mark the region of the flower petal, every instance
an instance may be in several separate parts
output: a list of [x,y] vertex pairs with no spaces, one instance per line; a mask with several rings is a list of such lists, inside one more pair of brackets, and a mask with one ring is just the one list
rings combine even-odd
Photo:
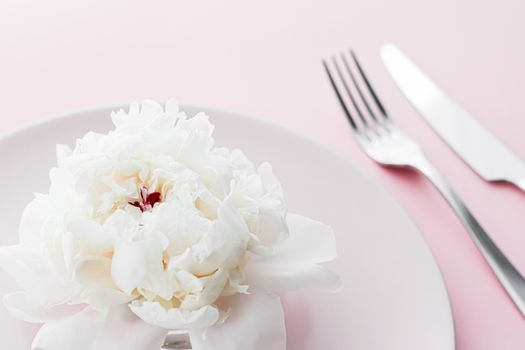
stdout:
[[263,206],[259,208],[259,219],[258,223],[259,229],[257,236],[260,240],[262,244],[269,246],[273,246],[278,243],[286,239],[287,236],[289,235],[287,223],[284,217],[280,211],[270,207],[268,208]]
[[275,255],[268,257],[254,257],[247,266],[245,272],[248,277],[248,284],[275,291],[281,291],[296,290],[305,288],[322,289],[333,291],[340,290],[342,283],[339,276],[331,270],[316,264],[336,259],[336,247],[334,234],[331,228],[321,223],[299,215],[289,214],[287,219],[290,229],[289,238],[275,248]]
[[267,260],[276,263],[280,262],[297,263],[320,263],[334,260],[337,256],[335,236],[332,228],[322,223],[300,215],[294,214],[287,214],[287,220],[290,231],[289,237],[280,245],[276,249],[276,254]]
[[77,305],[64,305],[58,306],[48,309],[43,308],[36,300],[27,293],[23,292],[17,292],[4,295],[3,302],[11,316],[17,319],[32,323],[44,323],[50,320],[71,315],[79,311],[81,307]]
[[189,332],[192,345],[194,350],[267,350],[286,350],[286,335],[283,310],[279,298],[272,294],[261,292],[254,292],[249,295],[238,295],[221,299],[221,308],[231,308],[231,314],[225,322],[206,329],[196,329]]
[[111,260],[107,257],[87,255],[78,258],[74,266],[74,279],[84,287],[78,298],[78,303],[87,303],[95,307],[102,308],[106,308],[131,301],[134,297],[130,296],[119,290],[112,279],[111,272]]
[[127,294],[131,294],[132,291],[142,283],[146,276],[147,265],[146,264],[146,258],[141,245],[121,245],[115,249],[115,250],[112,260],[111,272],[113,280],[118,287]]
[[77,292],[76,286],[64,281],[58,274],[51,264],[38,253],[20,246],[0,247],[0,267],[16,281],[18,285],[33,296],[42,305],[46,307],[51,307],[64,302]]
[[109,216],[103,225],[107,236],[117,237],[122,240],[126,241],[131,240],[134,232],[134,226],[136,225],[136,221],[133,216],[121,209],[119,209]]
[[111,259],[106,257],[86,255],[78,259],[74,268],[74,277],[77,282],[87,287],[96,288],[110,288],[115,286],[111,278]]
[[120,289],[129,294],[136,288],[140,288],[142,292],[148,293],[153,291],[153,294],[158,295],[167,300],[171,299],[172,295],[170,287],[169,274],[164,270],[163,259],[163,252],[167,245],[167,241],[165,237],[161,235],[152,235],[152,237],[141,241],[121,245],[116,248],[112,261],[112,276],[115,283]]
[[91,350],[157,350],[161,348],[167,333],[166,329],[150,325],[139,318],[131,311],[127,305],[121,305],[110,310],[104,326],[100,331],[94,344]]
[[49,219],[52,213],[52,209],[48,195],[37,195],[25,208],[22,214],[19,232],[21,245],[29,247],[38,247],[40,243],[40,235],[45,224]]
[[103,327],[106,314],[107,313],[88,307],[70,317],[54,321],[47,322],[38,332],[33,341],[31,349],[34,350],[95,350],[92,345],[94,344],[98,333]]
[[100,255],[108,253],[113,250],[113,245],[114,237],[98,223],[92,220],[76,220],[68,223],[67,232],[72,236],[73,254],[80,252],[84,254],[93,254]]
[[188,294],[183,300],[180,306],[181,309],[194,310],[202,307],[208,305],[213,304],[221,294],[225,286],[228,279],[228,273],[225,269],[220,269],[211,275],[206,277],[200,278],[203,284],[202,290],[197,294]]
[[170,116],[176,117],[179,112],[179,104],[177,100],[173,98],[171,98],[166,102],[165,107],[165,113]]
[[208,305],[194,311],[182,310],[175,308],[166,309],[157,302],[143,301],[135,301],[129,305],[129,306],[136,315],[149,324],[168,329],[182,329],[205,328],[215,324],[219,319],[220,315],[218,309],[212,306]]
[[197,275],[207,275],[215,271],[220,268],[230,269],[235,268],[239,265],[244,257],[249,238],[249,233],[248,228],[241,215],[225,201],[219,208],[218,215],[218,219],[211,228],[202,238],[198,243],[193,246],[180,256],[170,261],[170,269],[186,270]]

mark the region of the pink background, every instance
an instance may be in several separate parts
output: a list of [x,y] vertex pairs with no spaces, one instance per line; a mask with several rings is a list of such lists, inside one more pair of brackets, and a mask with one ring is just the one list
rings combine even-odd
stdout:
[[450,292],[455,317],[458,350],[524,349],[525,345],[525,322],[504,292],[456,218],[435,190],[423,178],[409,173],[386,171],[373,164],[357,147],[322,70],[319,59],[351,46],[358,52],[391,114],[412,135],[416,138],[512,260],[525,272],[525,194],[509,185],[486,184],[451,152],[413,110],[390,79],[379,60],[378,51],[382,43],[393,42],[398,44],[445,89],[518,154],[525,159],[525,118],[521,102],[525,85],[524,2],[517,0],[490,1],[456,0],[426,1],[422,0],[284,1],[271,0],[256,2],[240,1],[47,1],[3,0],[0,4],[0,93],[2,105],[0,132],[8,132],[29,123],[67,112],[123,103],[146,97],[163,100],[173,96],[186,103],[230,110],[269,120],[306,135],[345,156],[383,183],[406,209],[420,228],[434,251]]

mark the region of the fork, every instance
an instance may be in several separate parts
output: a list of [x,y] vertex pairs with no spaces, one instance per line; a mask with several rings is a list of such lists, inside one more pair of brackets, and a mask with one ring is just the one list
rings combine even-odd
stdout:
[[339,58],[332,56],[330,60],[322,60],[323,65],[338,100],[350,124],[354,137],[365,153],[376,162],[384,166],[411,169],[419,172],[429,180],[447,201],[458,217],[506,291],[523,316],[525,316],[525,279],[498,247],[460,198],[434,166],[425,156],[419,145],[400,128],[396,124],[389,115],[372,86],[354,52],[350,50],[349,54],[342,53]]

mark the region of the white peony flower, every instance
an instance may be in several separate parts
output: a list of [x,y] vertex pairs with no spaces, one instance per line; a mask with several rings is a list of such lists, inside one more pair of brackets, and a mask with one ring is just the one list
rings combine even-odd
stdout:
[[151,350],[160,348],[168,330],[188,330],[194,350],[285,349],[286,340],[282,307],[276,293],[297,288],[314,287],[337,289],[341,285],[337,275],[317,264],[336,258],[335,242],[332,230],[323,224],[298,215],[287,215],[281,185],[266,162],[257,168],[239,151],[215,147],[212,136],[213,126],[202,112],[189,119],[180,111],[177,103],[170,99],[165,108],[153,101],[132,104],[128,112],[121,110],[111,115],[115,129],[106,134],[90,132],[76,142],[75,147],[57,146],[58,165],[50,171],[51,184],[48,194],[38,194],[26,208],[20,221],[20,245],[0,248],[0,264],[18,283],[23,291],[4,296],[4,304],[13,316],[25,321],[44,324],[33,341],[32,350]]

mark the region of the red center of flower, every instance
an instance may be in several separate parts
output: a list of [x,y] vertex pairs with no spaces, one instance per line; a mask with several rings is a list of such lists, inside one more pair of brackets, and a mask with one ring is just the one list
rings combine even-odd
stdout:
[[128,203],[138,208],[143,212],[149,210],[151,210],[156,203],[161,202],[161,196],[160,192],[158,192],[148,193],[148,189],[146,187],[142,187],[140,193],[141,201],[130,202]]

